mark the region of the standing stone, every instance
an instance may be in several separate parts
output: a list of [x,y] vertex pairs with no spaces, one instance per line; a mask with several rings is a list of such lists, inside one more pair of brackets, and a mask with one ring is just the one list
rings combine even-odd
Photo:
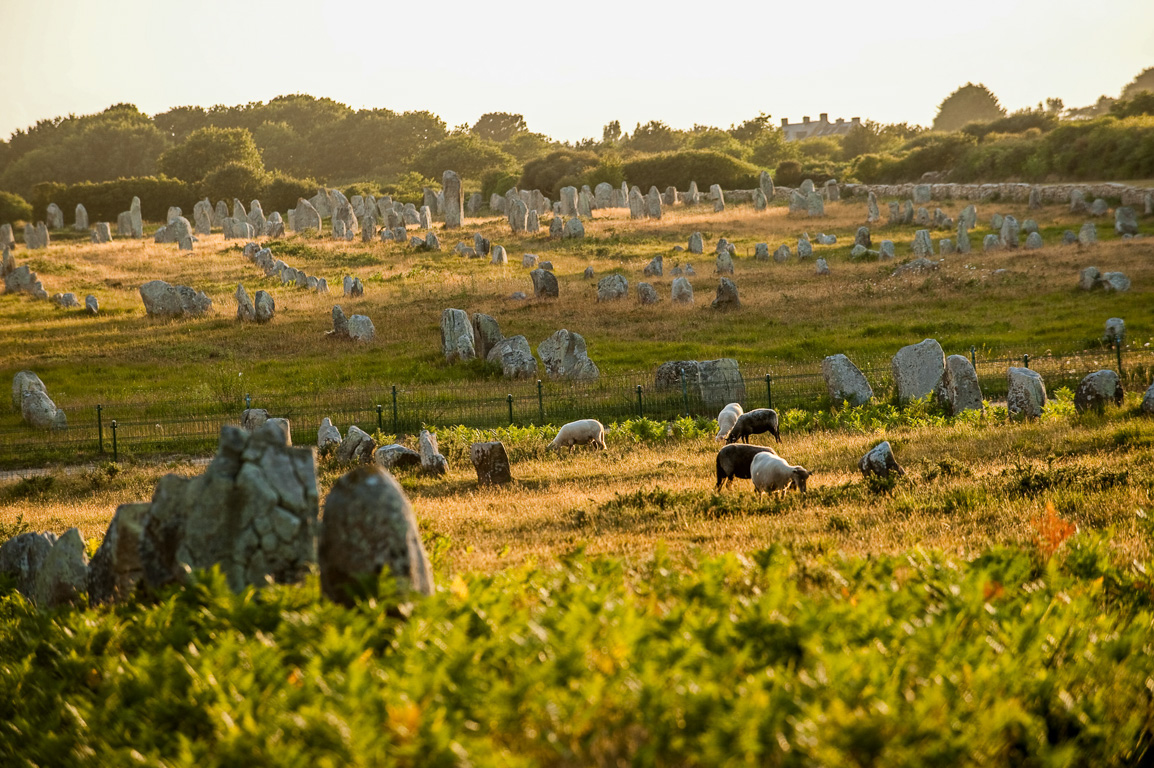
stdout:
[[873,396],[873,390],[861,370],[844,354],[836,354],[825,358],[822,363],[822,373],[831,399],[835,405],[840,406],[847,403],[852,406],[859,406],[869,402]]
[[1070,194],[1070,205],[1069,209],[1071,213],[1084,213],[1088,212],[1089,208],[1085,198],[1085,193],[1080,189],[1073,189]]
[[989,233],[983,239],[983,252],[991,252],[999,250],[1003,247],[1000,236],[992,233]]
[[422,470],[427,474],[438,476],[446,474],[448,470],[447,460],[439,451],[436,435],[426,430],[422,430],[419,436],[419,448]]
[[1098,242],[1096,224],[1092,221],[1086,221],[1082,226],[1078,235],[1078,241],[1080,245],[1087,246],[1094,245]]
[[768,171],[762,170],[759,175],[759,189],[767,203],[773,199],[775,192],[774,183]]
[[558,282],[553,272],[538,268],[533,270],[530,274],[534,288],[534,294],[535,298],[558,298],[559,293]]
[[914,208],[913,204],[910,200],[906,200],[903,205],[901,217],[901,224],[909,224],[913,222],[914,216]]
[[134,196],[130,205],[128,221],[130,229],[128,236],[138,239],[143,237],[143,222],[141,212],[141,205],[139,197]]
[[1147,415],[1154,415],[1154,383],[1145,392],[1140,406],[1141,412]]
[[21,414],[24,422],[36,429],[66,429],[67,421],[64,411],[58,408],[48,395],[43,391],[33,390],[24,394],[20,405]]
[[598,301],[604,301],[620,299],[626,297],[628,292],[628,282],[622,275],[616,274],[612,274],[604,277],[599,280],[597,288]]
[[763,192],[759,189],[753,191],[753,204],[755,211],[762,211],[766,210],[768,206],[768,202]]
[[770,260],[770,254],[767,243],[757,243],[755,246],[755,251],[754,256],[755,260],[764,262]]
[[12,225],[8,223],[0,224],[0,250],[14,248],[16,244],[14,239]]
[[527,216],[526,227],[526,231],[529,233],[536,233],[540,231],[540,223],[538,211],[530,209]]
[[575,217],[579,215],[578,206],[578,191],[576,187],[571,186],[561,187],[560,193],[561,215],[565,217]]
[[371,341],[375,338],[375,327],[370,318],[364,315],[354,314],[348,318],[347,325],[348,337],[354,341],[366,342]]
[[40,608],[51,608],[75,602],[87,591],[88,559],[83,540],[77,528],[72,528],[52,543],[51,548],[45,554],[36,574],[33,600]]
[[443,311],[441,318],[441,329],[442,351],[446,361],[450,363],[471,360],[477,357],[473,327],[467,314],[464,310],[450,308]]
[[868,478],[872,474],[882,478],[888,478],[891,472],[905,476],[905,471],[898,463],[894,455],[889,441],[883,441],[860,458],[858,466],[864,477]]
[[563,329],[558,331],[537,346],[537,354],[546,370],[546,374],[552,379],[592,380],[599,378],[599,369],[588,356],[586,342],[580,334]]
[[46,393],[46,386],[33,371],[24,370],[17,373],[13,379],[11,393],[11,403],[16,411],[21,411],[23,401],[26,395],[35,392]]
[[421,228],[428,229],[432,227],[433,214],[432,209],[428,206],[422,206],[418,212],[418,224]]
[[699,188],[696,181],[691,181],[688,190],[682,197],[682,202],[687,206],[694,206],[700,204],[700,195]]
[[64,218],[62,209],[55,203],[50,203],[47,208],[47,226],[51,229],[62,229],[64,226]]
[[820,194],[816,192],[810,192],[806,197],[806,203],[807,215],[811,217],[821,217],[825,215],[824,208],[824,201]]
[[880,222],[881,217],[876,195],[873,191],[870,191],[867,200],[867,225],[871,225]]
[[111,242],[112,238],[111,229],[108,222],[97,222],[92,232],[91,239],[92,243],[104,243]]
[[237,320],[242,322],[255,320],[255,308],[252,302],[242,284],[238,284],[235,297],[238,306],[237,311]]
[[807,260],[812,257],[813,253],[812,244],[805,236],[798,238],[797,251],[799,260]]
[[1120,379],[1114,370],[1104,369],[1092,373],[1083,378],[1075,393],[1074,402],[1077,413],[1082,413],[1091,409],[1101,413],[1107,404],[1112,402],[1116,406],[1121,406],[1124,398],[1124,392]]
[[942,378],[945,368],[945,355],[940,345],[935,339],[927,339],[922,342],[904,347],[891,360],[891,369],[899,400],[904,401],[923,397],[934,392]]
[[309,201],[302,198],[298,198],[297,205],[295,209],[294,219],[295,231],[314,230],[319,234],[323,234],[323,227],[322,218],[316,208]]
[[645,305],[649,305],[658,303],[659,299],[657,292],[651,284],[646,282],[640,282],[637,287],[637,296],[640,304]]
[[773,254],[773,260],[777,263],[785,263],[791,258],[792,254],[788,245],[784,244],[776,249]]
[[358,427],[354,425],[349,427],[344,438],[336,449],[334,456],[335,460],[341,464],[356,463],[369,463],[373,459],[376,446],[374,439],[367,433]]
[[725,210],[725,203],[724,194],[719,184],[713,184],[710,188],[709,196],[714,202],[714,212],[721,212]]
[[866,248],[870,248],[872,244],[871,234],[869,228],[866,226],[861,226],[856,230],[854,244],[857,245],[861,245]]
[[730,309],[740,307],[740,302],[736,285],[733,281],[728,278],[722,277],[720,279],[715,298],[710,306],[715,309]]
[[338,479],[326,498],[317,546],[322,593],[332,601],[350,606],[355,603],[366,583],[374,583],[381,572],[387,570],[404,589],[429,596],[434,593],[434,581],[431,566],[423,546],[416,519],[409,501],[395,479],[377,466],[360,466]]
[[1002,225],[1000,229],[1000,238],[1003,246],[1010,249],[1015,249],[1019,247],[1020,233],[1019,225],[1015,217],[1011,215],[1007,215],[1003,219]]
[[601,182],[596,185],[593,190],[594,196],[594,205],[598,208],[607,208],[611,207],[613,187],[606,182]]
[[657,255],[647,264],[643,271],[643,274],[648,277],[659,277],[663,275],[663,259],[662,255]]
[[179,317],[185,315],[202,315],[211,309],[212,302],[204,293],[185,286],[172,285],[160,280],[152,280],[140,286],[139,291],[149,317]]
[[499,245],[492,245],[490,251],[492,265],[503,266],[507,264],[507,253],[503,246]]
[[194,204],[193,214],[195,234],[199,236],[205,236],[211,234],[212,220],[212,208],[209,200],[206,198]]
[[1036,186],[1031,186],[1028,199],[1028,208],[1032,210],[1040,209],[1042,205],[1040,189]]
[[551,239],[561,239],[564,234],[564,223],[562,218],[559,215],[552,217],[549,228],[549,235]]
[[686,277],[678,277],[673,280],[671,291],[671,298],[674,303],[692,305],[694,301],[693,289],[692,286]]
[[477,358],[486,359],[490,350],[502,341],[504,337],[496,320],[489,315],[481,313],[474,313],[471,320],[474,338],[474,347]]
[[322,456],[327,455],[337,449],[340,445],[342,441],[342,437],[338,428],[334,426],[329,418],[325,417],[322,421],[318,429],[317,445],[318,451]]
[[1137,235],[1139,232],[1136,213],[1132,207],[1120,206],[1115,211],[1115,232],[1120,235]]
[[509,460],[504,445],[499,441],[473,443],[470,449],[470,456],[477,473],[479,485],[500,485],[512,482]]
[[923,207],[918,207],[915,212],[914,221],[915,225],[925,227],[929,226],[931,221],[930,215],[927,209]]
[[912,247],[913,252],[915,256],[926,257],[933,255],[933,245],[931,240],[929,231],[925,229],[921,229],[916,231]]
[[580,239],[585,237],[585,230],[583,225],[579,218],[573,218],[565,221],[563,235],[563,239]]
[[1009,367],[1008,374],[1007,408],[1011,417],[1037,418],[1041,416],[1043,409],[1047,403],[1047,399],[1043,379],[1038,372],[1027,368]]
[[829,179],[823,185],[822,192],[826,200],[832,202],[840,201],[840,189],[836,180],[837,179]]
[[810,179],[806,179],[802,181],[799,190],[803,195],[807,195],[815,191],[815,187],[814,182]]
[[461,179],[458,174],[451,170],[445,170],[442,176],[443,208],[444,212],[445,228],[450,229],[460,228],[463,224],[464,212],[464,199]]
[[263,324],[269,322],[273,317],[275,313],[275,303],[271,294],[264,290],[258,290],[255,295],[254,300],[254,319],[256,323]]
[[734,274],[734,266],[732,257],[728,250],[718,253],[715,264],[715,270],[717,274]]
[[701,232],[695,232],[689,237],[687,249],[689,253],[698,254],[703,254],[703,238]]
[[96,316],[99,312],[99,307],[97,298],[94,295],[90,294],[85,297],[85,310],[88,315]]
[[579,191],[578,196],[577,210],[580,217],[588,218],[592,217],[593,200],[592,195],[587,186],[585,186]]
[[630,210],[630,216],[631,220],[643,219],[647,217],[647,207],[646,200],[635,186],[628,192],[628,206]]
[[982,394],[976,372],[970,360],[962,355],[952,355],[946,358],[944,373],[935,393],[938,400],[946,405],[950,415],[955,416],[966,410],[983,410]]
[[913,192],[913,202],[916,204],[920,204],[924,205],[930,203],[932,198],[930,185],[925,184],[915,185]]
[[656,187],[653,186],[646,197],[646,215],[650,218],[660,220],[663,213],[661,196]]
[[89,228],[89,218],[85,206],[82,204],[77,204],[75,210],[74,223],[73,227],[74,231],[83,232]]
[[955,251],[955,247],[953,241],[948,238],[944,238],[939,241],[939,251],[941,255],[952,255]]
[[485,358],[489,363],[493,363],[501,366],[503,376],[508,379],[531,379],[536,378],[538,373],[537,364],[527,340],[522,334],[508,338],[503,339],[491,348]]
[[508,223],[513,234],[518,234],[526,232],[528,228],[528,216],[529,212],[528,207],[519,197],[515,197],[508,200],[506,206]]
[[968,230],[965,225],[965,221],[963,220],[958,222],[956,243],[955,248],[958,253],[969,253],[971,250],[971,243]]
[[[900,205],[898,202],[888,202],[888,214],[887,225],[898,225],[903,223]],[[791,204],[791,213],[793,212]]]
[[100,545],[89,564],[86,586],[91,606],[128,600],[143,577],[143,571],[140,561],[139,544],[145,518],[150,508],[150,503],[122,504],[116,510]]
[[1097,198],[1092,202],[1090,209],[1090,215],[1097,217],[1106,215],[1109,209],[1107,202],[1101,198]]
[[1027,237],[1025,243],[1025,248],[1028,250],[1036,250],[1043,247],[1043,240],[1040,234],[1036,231],[1030,233]]
[[815,263],[815,274],[822,276],[827,276],[831,273],[827,262],[825,258],[818,258]]

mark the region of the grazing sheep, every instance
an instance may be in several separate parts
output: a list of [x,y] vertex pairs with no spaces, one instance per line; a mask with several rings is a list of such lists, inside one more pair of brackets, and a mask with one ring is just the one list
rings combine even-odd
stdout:
[[802,493],[806,493],[806,481],[811,473],[803,467],[790,464],[775,454],[767,453],[760,453],[753,457],[750,468],[751,479],[755,490],[759,497],[763,492],[771,492],[781,490],[786,490],[791,486],[795,487]]
[[777,454],[770,448],[761,446],[739,445],[726,445],[719,450],[716,460],[717,484],[715,490],[720,490],[723,483],[728,488],[734,478],[751,479],[750,468],[754,457],[761,453]]
[[724,440],[738,420],[744,413],[742,406],[738,403],[730,403],[721,410],[717,418],[719,430],[714,440]]
[[604,426],[598,421],[594,419],[586,419],[568,423],[561,427],[558,433],[547,449],[556,448],[559,455],[562,448],[569,448],[570,454],[575,445],[582,445],[593,444],[602,450],[606,450]]
[[760,408],[746,412],[738,418],[735,424],[728,434],[726,444],[732,444],[740,440],[748,445],[748,439],[750,435],[768,432],[780,443],[779,426],[779,418],[777,412],[772,409]]

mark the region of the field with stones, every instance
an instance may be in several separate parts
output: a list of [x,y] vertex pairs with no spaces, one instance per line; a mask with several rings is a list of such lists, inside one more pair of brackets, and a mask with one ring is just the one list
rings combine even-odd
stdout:
[[[245,256],[246,239],[202,234],[190,252],[146,237],[95,244],[61,233],[48,248],[11,253],[36,273],[46,292],[98,297],[96,316],[19,293],[0,296],[0,367],[34,371],[62,407],[99,402],[215,403],[222,423],[240,423],[246,393],[270,411],[368,386],[441,385],[465,395],[504,386],[499,363],[447,361],[440,332],[444,309],[491,315],[505,336],[524,335],[532,351],[560,328],[581,334],[601,377],[651,379],[662,362],[735,358],[744,372],[818,370],[826,355],[844,354],[870,371],[873,399],[854,407],[824,395],[779,408],[781,442],[762,432],[750,438],[810,472],[806,490],[755,494],[748,478],[717,489],[717,412],[666,420],[581,415],[606,422],[605,449],[550,450],[560,422],[493,428],[430,423],[445,470],[388,464],[411,508],[428,563],[333,590],[334,556],[277,566],[265,532],[219,528],[260,542],[261,566],[224,556],[213,569],[184,574],[176,560],[157,578],[151,552],[135,596],[116,592],[130,565],[59,613],[39,612],[0,580],[0,755],[33,764],[109,764],[129,759],[166,765],[291,764],[506,765],[737,764],[1000,764],[1144,764],[1154,748],[1150,696],[1154,469],[1154,423],[1150,415],[1154,219],[1139,212],[1139,236],[1122,239],[1110,215],[1095,219],[1068,204],[977,200],[971,253],[939,253],[956,228],[874,222],[868,248],[853,249],[867,215],[865,197],[842,198],[811,218],[784,205],[668,206],[661,219],[631,219],[627,209],[593,210],[580,239],[511,232],[502,215],[467,217],[459,230],[434,223],[440,251],[398,242],[337,240],[308,231],[255,239],[279,261],[327,281],[329,294],[281,283]],[[0,541],[31,530],[62,534],[107,569],[117,537],[103,539],[114,515],[155,515],[181,493],[238,504],[222,477],[261,475],[239,498],[279,476],[264,458],[287,452],[272,421],[249,433],[225,429],[217,458],[181,450],[132,452],[0,479]],[[1112,366],[1117,351],[1102,334],[1110,317],[1124,319],[1125,392],[1117,403],[1052,383],[1035,418],[1023,418],[995,385],[980,408],[957,412],[938,398],[903,401],[887,365],[901,347],[936,338],[944,352],[1011,365],[1024,353],[1069,359],[1066,381]],[[367,462],[390,463],[373,449],[393,442],[424,452],[416,436],[376,431],[367,448],[331,446],[287,481],[334,531]],[[198,317],[148,318],[139,287],[157,279],[203,291],[213,308]],[[995,216],[1036,221],[1042,248],[982,247]],[[512,482],[481,484],[473,446],[500,440]],[[267,324],[237,320],[236,285],[270,294],[277,309]],[[374,336],[361,342],[332,334],[334,305],[372,321]],[[524,255],[552,262],[558,297],[536,297]],[[454,252],[475,233],[506,249],[507,265]],[[617,273],[629,282],[626,298],[598,301],[598,280]],[[671,300],[673,272],[691,266],[692,305]],[[291,422],[295,446],[324,443],[316,423]],[[902,468],[875,472],[862,458],[885,445]],[[1128,290],[1106,290],[1085,268],[1126,277]],[[712,306],[723,276],[736,286],[739,304]],[[732,243],[733,274],[717,274],[719,237]],[[955,222],[970,200],[934,200]],[[12,410],[0,415],[0,430],[30,430]],[[754,378],[747,380],[746,409],[765,405]],[[68,601],[36,579],[41,606]],[[913,253],[919,229],[932,235],[933,251]],[[638,302],[638,283],[654,285],[658,303]],[[264,586],[264,569],[302,581]],[[363,284],[363,296],[342,296],[346,275]],[[803,234],[813,243],[811,258],[796,255]],[[684,250],[700,232],[704,254]]]

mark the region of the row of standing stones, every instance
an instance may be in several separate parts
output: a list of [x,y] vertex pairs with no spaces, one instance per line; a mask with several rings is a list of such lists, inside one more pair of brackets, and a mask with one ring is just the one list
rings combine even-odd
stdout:
[[[233,591],[274,582],[295,583],[316,567],[325,597],[348,605],[386,569],[405,587],[423,595],[433,593],[433,576],[409,499],[385,467],[404,466],[409,457],[395,445],[376,448],[367,434],[353,426],[343,441],[326,418],[319,439],[324,450],[334,450],[359,465],[337,480],[326,498],[321,516],[316,477],[316,453],[312,447],[293,447],[285,420],[263,418],[256,411],[244,414],[253,431],[231,426],[222,427],[217,453],[203,474],[189,478],[170,474],[160,479],[150,502],[120,505],[91,561],[76,527],[59,537],[51,533],[23,532],[0,545],[0,571],[15,578],[17,590],[43,609],[77,601],[84,594],[92,605],[124,600],[138,591],[149,593],[187,581],[192,570],[219,568]],[[481,485],[511,482],[508,457],[501,442],[475,443],[470,451]],[[421,434],[421,453],[414,459],[430,472],[443,475],[448,466],[437,450],[435,435]]]

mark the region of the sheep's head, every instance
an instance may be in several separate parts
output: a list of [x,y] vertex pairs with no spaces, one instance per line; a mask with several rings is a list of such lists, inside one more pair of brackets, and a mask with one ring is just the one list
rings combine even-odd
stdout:
[[793,477],[792,481],[796,488],[802,493],[806,493],[806,483],[808,478],[811,474],[811,472],[802,467],[798,466],[793,469],[792,477]]

